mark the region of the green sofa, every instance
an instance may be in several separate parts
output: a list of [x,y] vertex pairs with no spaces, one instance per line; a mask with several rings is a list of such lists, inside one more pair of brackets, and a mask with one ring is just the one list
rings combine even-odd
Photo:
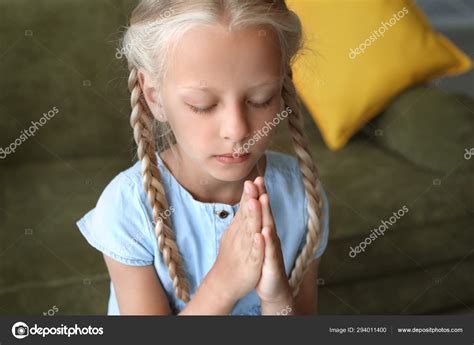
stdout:
[[[0,148],[6,148],[23,134],[24,141],[18,141],[15,150],[0,160],[0,314],[107,314],[109,279],[101,254],[88,244],[77,229],[75,222],[94,206],[103,188],[117,173],[133,164],[135,149],[129,122],[129,97],[126,84],[127,68],[115,50],[134,1],[101,0],[95,1],[50,0],[46,2],[3,1],[0,8],[3,18],[0,25]],[[306,112],[305,121],[312,152],[330,200],[330,242],[323,258],[319,282],[319,313],[324,314],[413,314],[474,313],[473,194],[474,179],[473,160],[464,158],[465,150],[474,147],[474,99],[437,88],[419,85],[398,96],[381,115],[360,130],[344,149],[334,152],[327,149],[318,130]],[[349,256],[350,248],[358,245],[374,229],[405,205],[409,211],[354,259]],[[279,128],[272,149],[292,153],[286,128]],[[23,131],[42,118],[44,123],[36,126],[35,136],[25,138]],[[48,114],[55,106],[58,111],[54,116]]]

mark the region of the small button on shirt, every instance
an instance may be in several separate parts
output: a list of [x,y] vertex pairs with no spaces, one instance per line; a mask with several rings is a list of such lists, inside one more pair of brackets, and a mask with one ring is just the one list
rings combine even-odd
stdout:
[[[153,224],[153,213],[144,190],[140,173],[141,161],[137,161],[134,165],[115,176],[104,189],[95,207],[76,222],[78,228],[90,245],[112,258],[124,264],[135,266],[153,265],[169,300],[173,313],[178,314],[186,304],[175,296],[172,282],[158,246]],[[219,240],[231,223],[241,204],[206,203],[198,201],[177,181],[157,154],[157,161],[169,206],[168,210],[162,212],[161,217],[170,217],[178,248],[183,259],[183,264],[190,286],[190,294],[191,298],[215,262],[219,249]],[[270,199],[270,203],[281,245],[285,268],[288,278],[298,255],[304,246],[308,220],[307,201],[301,173],[296,158],[287,154],[266,150],[265,185]],[[261,315],[260,300],[253,289],[250,293],[238,300],[231,310],[230,315]],[[326,192],[321,187],[321,194],[323,201],[322,232],[320,245],[314,254],[317,259],[322,255],[327,245],[329,229],[329,206]],[[107,315],[120,315],[113,284],[111,281]]]
[[223,219],[228,218],[226,217],[230,214],[227,211],[223,210],[218,213],[218,214],[221,219]]

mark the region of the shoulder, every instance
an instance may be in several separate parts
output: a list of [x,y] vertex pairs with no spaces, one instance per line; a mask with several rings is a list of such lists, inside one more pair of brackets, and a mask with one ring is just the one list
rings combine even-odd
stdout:
[[[275,151],[268,150],[267,153],[269,170],[265,172],[265,175],[269,177],[270,181],[268,182],[274,182],[278,181],[280,184],[278,186],[280,190],[283,187],[291,188],[293,192],[304,193],[304,189],[303,176],[297,158],[291,155]],[[327,199],[327,195],[322,184],[320,186],[320,193],[324,203],[328,207]],[[307,203],[306,195],[304,195],[304,201]],[[283,181],[286,184],[281,184]]]
[[305,190],[302,175],[297,158],[291,155],[274,151],[267,151],[267,166],[265,172],[265,183],[270,195],[271,200],[273,194],[275,204],[278,199],[278,203],[283,203],[287,205],[292,205],[291,209],[294,211],[302,210],[301,209],[305,200]]
[[291,155],[285,153],[269,150],[266,151],[267,161],[268,165],[270,174],[275,175],[279,174],[280,175],[292,176],[299,173],[299,169],[298,162],[297,158]]
[[87,213],[75,223],[83,235],[93,247],[122,263],[130,265],[147,265],[153,262],[153,230],[149,221],[138,189],[139,185],[130,173],[134,171],[134,166],[120,172],[112,178],[103,190],[94,208]]
[[[137,193],[137,185],[124,170],[120,172],[112,178],[104,188],[98,200],[96,207],[98,210],[109,213],[118,214],[130,205],[130,203],[136,199]],[[114,205],[113,209],[110,205]]]
[[284,194],[291,191],[291,196],[298,199],[303,197],[304,187],[301,173],[299,167],[297,158],[284,153],[273,151],[267,151],[266,154],[267,160],[267,164],[264,176],[266,185],[269,188],[276,194]]
[[135,217],[145,218],[146,210],[146,194],[144,190],[140,169],[141,162],[139,161],[132,166],[119,172],[105,187],[99,199],[98,204],[114,205],[114,209],[104,206],[104,210],[108,210],[116,214],[124,211],[127,216],[133,215]]
[[[269,191],[272,210],[277,221],[284,227],[279,233],[286,241],[296,240],[293,246],[297,244],[299,254],[306,241],[306,235],[308,227],[309,216],[308,211],[308,200],[304,186],[303,177],[299,164],[298,159],[294,156],[274,151],[267,151],[268,163],[269,170],[265,172],[266,177],[266,186]],[[327,245],[329,232],[329,201],[325,190],[322,184],[320,184],[319,193],[322,201],[321,226],[321,242],[319,247],[315,254],[316,257],[321,256],[325,250]]]
[[[148,203],[146,194],[143,187],[142,166],[142,162],[138,159],[134,164],[120,173],[123,175],[122,179],[127,179],[128,186],[134,189],[138,194],[142,201],[147,205]],[[172,187],[171,178],[167,171],[167,170],[158,154],[159,153],[155,153],[157,158],[156,162],[158,170],[160,174],[161,181],[165,190]]]

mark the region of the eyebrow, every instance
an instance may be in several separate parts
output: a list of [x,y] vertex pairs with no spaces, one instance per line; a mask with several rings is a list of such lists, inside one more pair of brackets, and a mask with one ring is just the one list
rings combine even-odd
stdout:
[[[262,87],[263,86],[270,85],[278,83],[280,83],[281,79],[280,77],[276,77],[263,82],[261,82],[250,87],[249,90],[251,90]],[[219,91],[214,88],[203,85],[199,85],[197,86],[183,86],[178,88],[181,89],[191,89],[205,91]]]

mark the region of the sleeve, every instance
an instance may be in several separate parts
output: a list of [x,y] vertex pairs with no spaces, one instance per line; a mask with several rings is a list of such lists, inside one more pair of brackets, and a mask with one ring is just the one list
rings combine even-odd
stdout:
[[[323,213],[322,225],[322,229],[321,240],[320,244],[318,248],[315,252],[315,258],[321,257],[326,249],[328,243],[329,231],[329,204],[327,196],[325,190],[321,184],[321,195],[323,202],[323,208],[322,215]],[[304,217],[306,228],[307,232],[307,227],[309,216],[307,209],[307,198],[305,192],[304,203],[305,207],[304,208]],[[302,250],[306,242],[306,234],[303,239],[299,249],[298,253]]]
[[148,221],[135,184],[127,175],[121,172],[107,185],[100,196],[95,208],[91,210],[75,223],[90,245],[103,253],[124,264],[135,266],[141,266],[153,264],[154,260],[153,239],[153,231]]

